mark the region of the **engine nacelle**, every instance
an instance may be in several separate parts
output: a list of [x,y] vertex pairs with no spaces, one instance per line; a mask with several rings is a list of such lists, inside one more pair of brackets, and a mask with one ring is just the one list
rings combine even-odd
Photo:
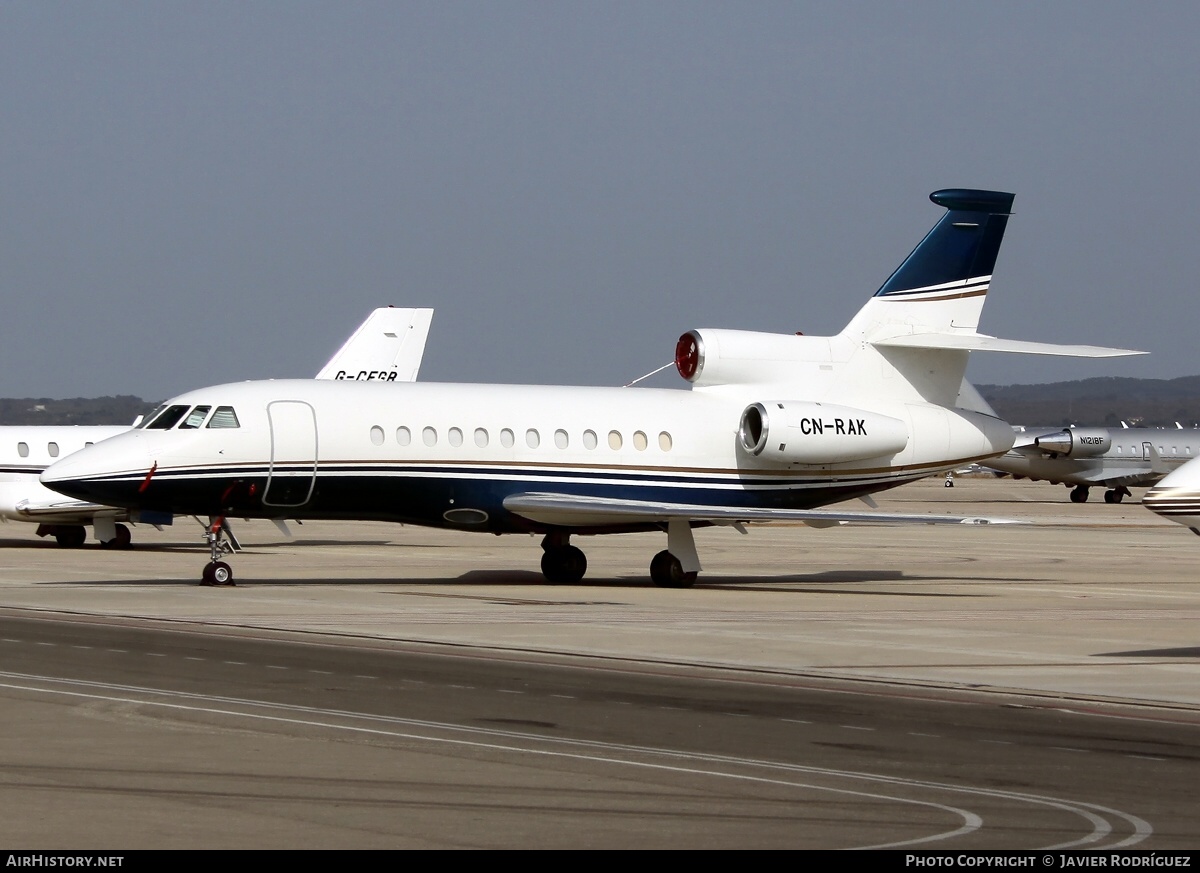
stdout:
[[744,384],[777,379],[788,376],[797,366],[829,360],[829,338],[722,329],[690,330],[679,338],[675,352],[675,364],[681,376],[698,387],[727,384]]
[[895,454],[907,447],[909,436],[907,426],[899,419],[859,409],[809,401],[773,401],[751,404],[742,414],[738,434],[739,445],[749,454],[776,462],[822,465]]
[[1049,454],[1070,457],[1092,457],[1106,454],[1111,448],[1112,442],[1108,430],[1099,428],[1072,428],[1035,438],[1035,445],[1042,451]]

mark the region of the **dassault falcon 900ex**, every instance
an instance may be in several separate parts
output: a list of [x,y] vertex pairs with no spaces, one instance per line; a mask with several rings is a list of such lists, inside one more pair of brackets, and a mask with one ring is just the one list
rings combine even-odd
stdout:
[[653,583],[670,588],[691,585],[700,569],[693,527],[790,520],[823,527],[846,521],[960,522],[972,519],[823,510],[818,507],[889,488],[1002,453],[1014,443],[1012,427],[993,416],[955,406],[971,349],[1103,357],[1128,351],[1001,340],[975,330],[1012,206],[1013,194],[950,188],[930,195],[947,212],[842,332],[830,337],[707,329],[685,332],[676,345],[675,364],[691,390],[627,388],[403,383],[244,382],[196,390],[169,401],[161,414],[181,421],[203,408],[223,417],[222,427],[163,428],[156,419],[53,465],[41,477],[47,486],[83,500],[213,517],[206,584],[232,584],[221,535],[223,517],[383,520],[480,532],[543,534],[541,569],[551,583],[574,583],[585,575],[586,558],[571,536],[664,529],[668,545],[649,565]]

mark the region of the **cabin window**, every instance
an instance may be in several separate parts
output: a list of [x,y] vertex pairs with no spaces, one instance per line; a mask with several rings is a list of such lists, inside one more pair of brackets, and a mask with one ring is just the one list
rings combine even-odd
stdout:
[[25,442],[18,442],[18,452],[19,456],[23,458],[27,458],[30,452],[28,444]]
[[378,446],[382,446],[385,440],[385,436],[383,428],[377,425],[370,428],[370,439],[373,445]]
[[633,436],[633,445],[637,450],[642,451],[648,447],[648,439],[645,433],[640,431],[636,431]]
[[228,428],[239,428],[240,424],[235,411],[231,406],[218,406],[207,425],[207,429]]
[[608,443],[611,449],[616,450],[621,450],[623,443],[622,435],[617,431],[614,430],[609,432],[608,437]]
[[451,446],[456,447],[460,447],[463,442],[463,435],[461,429],[456,427],[451,427],[448,432],[448,440]]
[[434,447],[437,443],[437,430],[429,425],[423,429],[422,434],[423,443],[428,447]]
[[513,431],[508,428],[503,428],[500,433],[500,437],[501,445],[506,448],[512,448],[515,443],[515,436]]
[[476,446],[482,448],[486,447],[489,442],[489,435],[487,430],[483,428],[476,428],[474,431],[474,441]]
[[1117,448],[1116,446],[1118,455],[1123,455],[1123,447],[1122,447],[1118,445]]
[[660,432],[658,439],[660,449],[665,452],[669,452],[673,447],[673,441],[671,435],[666,432]]
[[569,437],[566,431],[562,429],[558,429],[555,431],[554,438],[556,447],[560,449],[566,449],[569,444]]
[[598,444],[598,438],[596,433],[591,430],[586,430],[583,435],[583,442],[585,447],[590,450],[596,448]]
[[59,457],[59,445],[55,442],[49,442],[47,446],[48,453],[50,457]]
[[164,430],[172,428],[182,419],[189,409],[188,405],[174,405],[167,407],[160,407],[161,411],[152,418],[146,426],[146,429],[160,429]]
[[396,430],[396,441],[401,446],[408,446],[411,442],[411,433],[408,427],[402,426]]
[[204,405],[202,406],[197,406],[191,411],[183,422],[179,425],[179,429],[193,429],[201,427],[212,407]]
[[526,435],[526,443],[529,448],[537,448],[540,444],[540,436],[537,430],[532,428],[527,430]]

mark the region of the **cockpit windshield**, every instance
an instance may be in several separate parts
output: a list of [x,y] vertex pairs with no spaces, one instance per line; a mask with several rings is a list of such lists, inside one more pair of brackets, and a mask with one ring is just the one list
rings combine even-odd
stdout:
[[190,408],[186,405],[174,405],[168,406],[164,405],[149,416],[143,427],[147,429],[170,429],[181,420]]
[[200,428],[212,407],[205,405],[194,407],[183,422],[179,425],[179,429],[191,429]]
[[236,413],[231,406],[218,406],[210,419],[209,412],[214,408],[210,405],[200,405],[193,407],[186,405],[169,405],[163,404],[153,411],[139,427],[143,429],[167,430],[177,426],[181,430],[202,428],[208,418],[206,428],[239,428],[240,423]]

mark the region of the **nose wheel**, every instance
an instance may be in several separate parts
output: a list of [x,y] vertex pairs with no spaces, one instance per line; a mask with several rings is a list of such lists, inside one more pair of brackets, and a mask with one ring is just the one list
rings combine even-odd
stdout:
[[231,555],[238,550],[239,545],[224,517],[211,518],[206,528],[205,536],[210,549],[210,561],[203,570],[201,586],[226,587],[234,587],[232,567],[220,558],[226,555]]

